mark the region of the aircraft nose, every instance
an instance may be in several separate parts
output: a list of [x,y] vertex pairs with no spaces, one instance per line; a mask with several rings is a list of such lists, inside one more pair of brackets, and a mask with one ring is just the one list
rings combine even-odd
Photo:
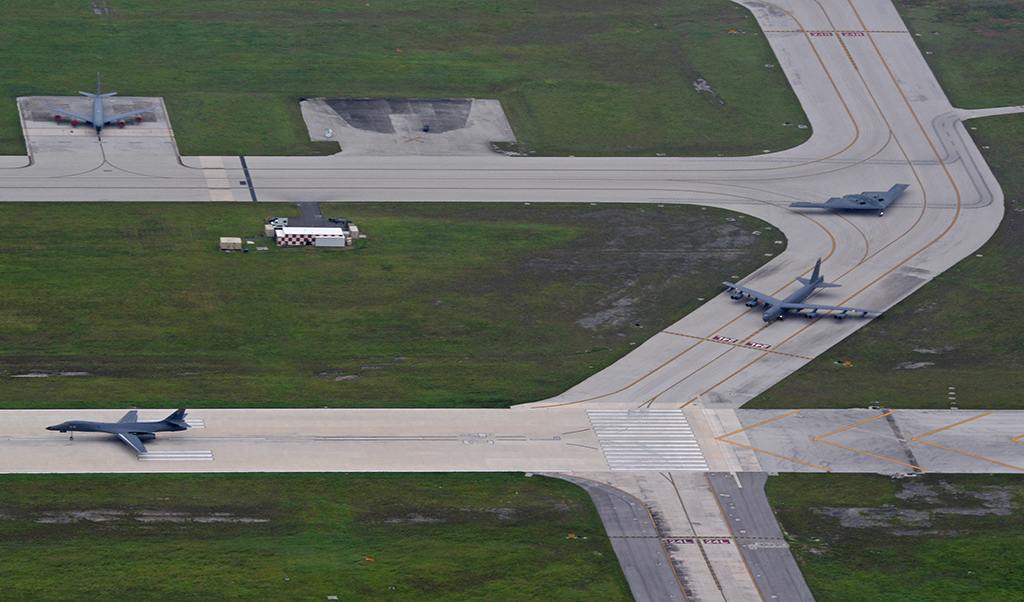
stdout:
[[53,431],[59,430],[59,426],[61,425],[54,425],[52,426],[46,427],[46,430]]

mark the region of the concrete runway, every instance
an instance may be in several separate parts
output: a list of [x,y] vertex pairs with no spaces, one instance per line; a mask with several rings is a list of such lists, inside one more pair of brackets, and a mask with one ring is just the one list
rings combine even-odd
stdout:
[[[755,14],[815,130],[811,140],[797,148],[756,157],[712,159],[646,158],[396,157],[246,157],[209,157],[178,157],[165,110],[161,122],[104,133],[103,142],[30,120],[31,106],[22,107],[31,157],[0,157],[0,201],[454,201],[690,203],[720,206],[760,217],[787,234],[789,247],[741,283],[776,296],[785,296],[822,256],[825,279],[844,285],[812,296],[810,302],[887,309],[982,245],[996,229],[1004,210],[1001,190],[963,126],[962,119],[1021,110],[1017,107],[967,112],[952,108],[889,0],[883,0],[741,2]],[[764,327],[759,314],[722,294],[637,348],[635,352],[559,396],[505,411],[403,410],[392,411],[204,410],[192,413],[208,427],[153,441],[149,460],[137,463],[125,446],[96,438],[62,441],[41,428],[71,417],[69,412],[4,412],[0,472],[318,470],[505,470],[567,473],[615,488],[645,503],[687,600],[765,600],[778,591],[800,592],[799,583],[765,585],[758,562],[729,529],[731,518],[759,522],[757,511],[722,506],[706,473],[817,470],[889,472],[927,470],[995,472],[1021,470],[1013,456],[1024,430],[1018,413],[955,417],[932,413],[849,413],[751,414],[737,408],[864,324],[866,320],[792,319]],[[887,188],[898,181],[912,186],[883,216],[789,210],[788,203]],[[94,412],[115,420],[122,412]],[[985,427],[1001,427],[995,438]]]

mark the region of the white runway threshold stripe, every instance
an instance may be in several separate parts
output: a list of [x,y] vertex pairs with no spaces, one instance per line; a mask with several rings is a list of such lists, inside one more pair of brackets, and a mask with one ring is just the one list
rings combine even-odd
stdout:
[[136,458],[140,461],[210,461],[214,460],[212,451],[208,450],[203,451],[195,450],[187,450],[183,451],[151,451],[144,453],[138,453]]
[[588,416],[610,469],[614,471],[640,470],[707,471],[709,468],[698,443],[684,415],[681,410],[587,410]]
[[185,422],[189,428],[198,429],[205,429],[205,424],[204,419],[186,419]]

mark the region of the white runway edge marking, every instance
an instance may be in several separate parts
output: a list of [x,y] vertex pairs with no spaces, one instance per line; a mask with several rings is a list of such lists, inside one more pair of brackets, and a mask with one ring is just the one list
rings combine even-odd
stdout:
[[151,451],[144,453],[138,453],[136,458],[140,461],[210,461],[214,460],[212,451],[208,450],[203,451],[193,450],[188,450],[184,451]]
[[205,429],[205,423],[203,419],[186,419],[185,421],[189,428],[200,429]]
[[587,414],[611,470],[679,470],[708,471],[708,465],[688,423],[681,410],[588,410]]

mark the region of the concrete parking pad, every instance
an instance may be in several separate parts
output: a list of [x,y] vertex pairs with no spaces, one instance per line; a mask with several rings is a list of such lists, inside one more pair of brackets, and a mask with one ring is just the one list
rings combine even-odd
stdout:
[[514,136],[498,100],[481,99],[378,98],[315,98],[303,100],[300,104],[312,141],[338,141],[343,155],[420,155],[443,156],[494,155],[491,142],[515,142]]

